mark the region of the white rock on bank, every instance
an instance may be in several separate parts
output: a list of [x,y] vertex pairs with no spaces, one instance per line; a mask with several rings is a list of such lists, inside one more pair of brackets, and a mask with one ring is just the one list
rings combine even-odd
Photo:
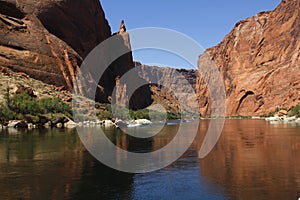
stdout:
[[291,117],[286,117],[282,120],[285,122],[293,122],[297,119],[296,118],[295,116]]
[[45,129],[46,128],[50,128],[51,126],[51,122],[50,121],[44,124]]
[[97,126],[99,126],[103,124],[103,121],[97,120],[96,121]]
[[261,119],[261,117],[259,117],[253,116],[252,119]]
[[74,122],[74,121],[70,120],[70,121],[64,124],[65,129],[66,128],[71,128],[69,129],[74,128],[78,125]]
[[30,129],[34,128],[34,125],[32,123],[28,123],[28,129]]
[[7,126],[9,128],[18,128],[16,127],[21,128],[27,128],[28,126],[26,122],[24,121],[16,120],[12,120],[11,122],[10,120]]
[[57,123],[56,126],[58,128],[62,128],[63,124],[61,123]]
[[150,120],[144,119],[138,119],[133,121],[135,122],[133,123],[145,125],[149,124],[153,124],[152,123]]
[[274,122],[278,122],[289,123],[300,122],[300,119],[295,116],[290,117],[284,116],[280,117],[276,116],[274,117],[269,117],[264,119],[267,121]]
[[8,125],[6,126],[9,128],[13,128],[20,122],[18,121],[9,121]]
[[282,119],[279,117],[269,117],[264,119],[267,121],[279,121]]
[[104,122],[104,126],[107,127],[115,126],[115,124],[110,120],[105,120]]

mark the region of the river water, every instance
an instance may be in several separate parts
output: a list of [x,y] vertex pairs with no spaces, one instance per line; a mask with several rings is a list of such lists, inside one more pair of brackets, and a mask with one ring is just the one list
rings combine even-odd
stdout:
[[[246,120],[227,120],[220,138],[217,144],[209,155],[203,159],[198,159],[197,152],[201,144],[197,139],[184,155],[177,161],[165,168],[154,172],[139,174],[134,174],[119,172],[102,164],[90,155],[81,142],[75,130],[54,129],[10,130],[0,131],[0,199],[134,199],[138,200],[143,199],[298,199],[300,195],[300,126],[295,124],[269,124],[263,120]],[[147,151],[156,150],[170,142],[176,133],[178,125],[169,125],[164,128],[160,134],[151,139],[131,141],[121,130],[109,129],[106,134],[113,142],[124,149],[134,151]],[[210,121],[204,120],[200,122],[199,134],[205,134]],[[189,131],[192,124],[186,124],[186,131]]]

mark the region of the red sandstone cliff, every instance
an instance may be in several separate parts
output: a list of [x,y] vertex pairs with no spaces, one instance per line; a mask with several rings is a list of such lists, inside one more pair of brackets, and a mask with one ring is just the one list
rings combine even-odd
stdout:
[[[273,111],[278,107],[285,107],[290,108],[300,103],[300,9],[300,0],[284,0],[274,11],[268,12],[262,12],[253,17],[243,20],[236,24],[234,28],[225,38],[220,44],[207,50],[205,55],[209,55],[221,73],[226,88],[227,100],[227,115],[259,115]],[[199,76],[197,82],[197,90],[200,103],[200,111],[203,116],[210,115],[210,103],[209,92],[201,76]],[[199,59],[200,65],[205,56],[201,55]]]
[[[116,82],[116,78],[121,76],[134,67],[133,61],[131,53],[125,54],[111,64],[105,72],[100,80],[92,80],[92,74],[87,74],[90,80],[86,81],[82,84],[76,82],[74,78],[82,62],[94,47],[95,47],[103,41],[112,36],[111,30],[99,1],[100,0],[88,0],[84,1],[78,0],[24,0],[20,1],[10,0],[0,0],[0,66],[8,68],[18,72],[23,72],[36,79],[52,85],[63,86],[66,90],[70,90],[74,89],[81,94],[94,98],[93,94],[89,94],[89,84],[97,84],[96,100],[102,102],[109,102]],[[123,48],[130,50],[129,36],[126,32],[116,36]],[[136,107],[139,108],[147,106],[143,101],[136,99]]]

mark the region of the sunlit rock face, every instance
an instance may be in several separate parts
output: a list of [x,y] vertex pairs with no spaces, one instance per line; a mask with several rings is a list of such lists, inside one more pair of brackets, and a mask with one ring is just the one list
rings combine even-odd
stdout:
[[[300,102],[300,83],[299,79],[300,73],[300,57],[299,53],[300,45],[300,1],[291,0],[289,1],[282,1],[278,7],[273,11],[259,13],[255,16],[241,21],[236,24],[234,28],[224,39],[220,44],[207,50],[204,54],[209,56],[221,73],[226,90],[227,98],[227,115],[251,115],[256,116],[274,111],[278,107],[285,107],[290,108],[296,105]],[[210,115],[210,110],[211,102],[209,96],[209,92],[200,74],[197,81],[197,91],[199,99],[200,112],[204,116]],[[199,59],[199,65],[206,56],[201,55]]]
[[[99,1],[95,0],[79,1],[81,0],[26,0],[22,1],[0,0],[0,66],[9,68],[18,72],[23,72],[27,74],[31,77],[56,86],[63,86],[67,90],[74,90],[79,93],[94,98],[99,102],[109,103],[114,88],[116,84],[116,79],[121,76],[134,67],[130,45],[129,34],[125,32],[116,35],[119,46],[116,48],[122,48],[126,49],[130,52],[115,60],[104,73],[100,80],[96,80],[92,73],[86,75],[86,79],[91,79],[82,83],[75,81],[75,76],[87,55],[99,44],[112,36],[111,30]],[[145,107],[147,103],[139,99],[138,101],[132,100],[136,108]],[[96,95],[91,93],[88,89],[94,84],[98,85]],[[105,66],[100,65],[96,67],[104,68]]]

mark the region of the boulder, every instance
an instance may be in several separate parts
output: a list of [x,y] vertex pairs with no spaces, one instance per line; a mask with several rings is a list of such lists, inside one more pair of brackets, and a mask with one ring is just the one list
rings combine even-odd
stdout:
[[115,126],[115,123],[113,121],[109,120],[105,120],[104,123],[105,128],[106,127],[110,127]]
[[149,120],[145,119],[136,119],[138,120],[134,120],[134,123],[138,124],[147,125],[153,123]]
[[127,123],[121,120],[116,120],[115,124],[118,128],[122,128],[127,126]]
[[295,117],[297,116],[294,116],[290,117],[286,117],[282,120],[285,122],[295,122],[297,118]]
[[52,124],[51,125],[51,121],[49,121],[43,125],[45,128],[51,128]]
[[64,124],[64,127],[70,129],[74,128],[78,125],[73,121],[72,120],[68,121],[68,122]]
[[275,115],[281,117],[282,116],[286,116],[288,113],[288,111],[286,110],[282,110],[278,111]]
[[33,89],[29,87],[26,87],[21,85],[17,87],[19,88],[16,90],[16,94],[22,94],[24,93],[29,95],[30,96],[35,98],[36,97],[37,97],[35,94]]
[[28,128],[28,124],[24,121],[18,120],[12,120],[11,122],[10,120],[7,126],[9,128]]
[[30,129],[34,128],[34,125],[32,123],[28,123],[28,128]]
[[56,126],[58,128],[62,128],[63,126],[63,124],[61,123],[57,123]]
[[281,118],[277,117],[269,117],[264,119],[267,121],[281,121]]

